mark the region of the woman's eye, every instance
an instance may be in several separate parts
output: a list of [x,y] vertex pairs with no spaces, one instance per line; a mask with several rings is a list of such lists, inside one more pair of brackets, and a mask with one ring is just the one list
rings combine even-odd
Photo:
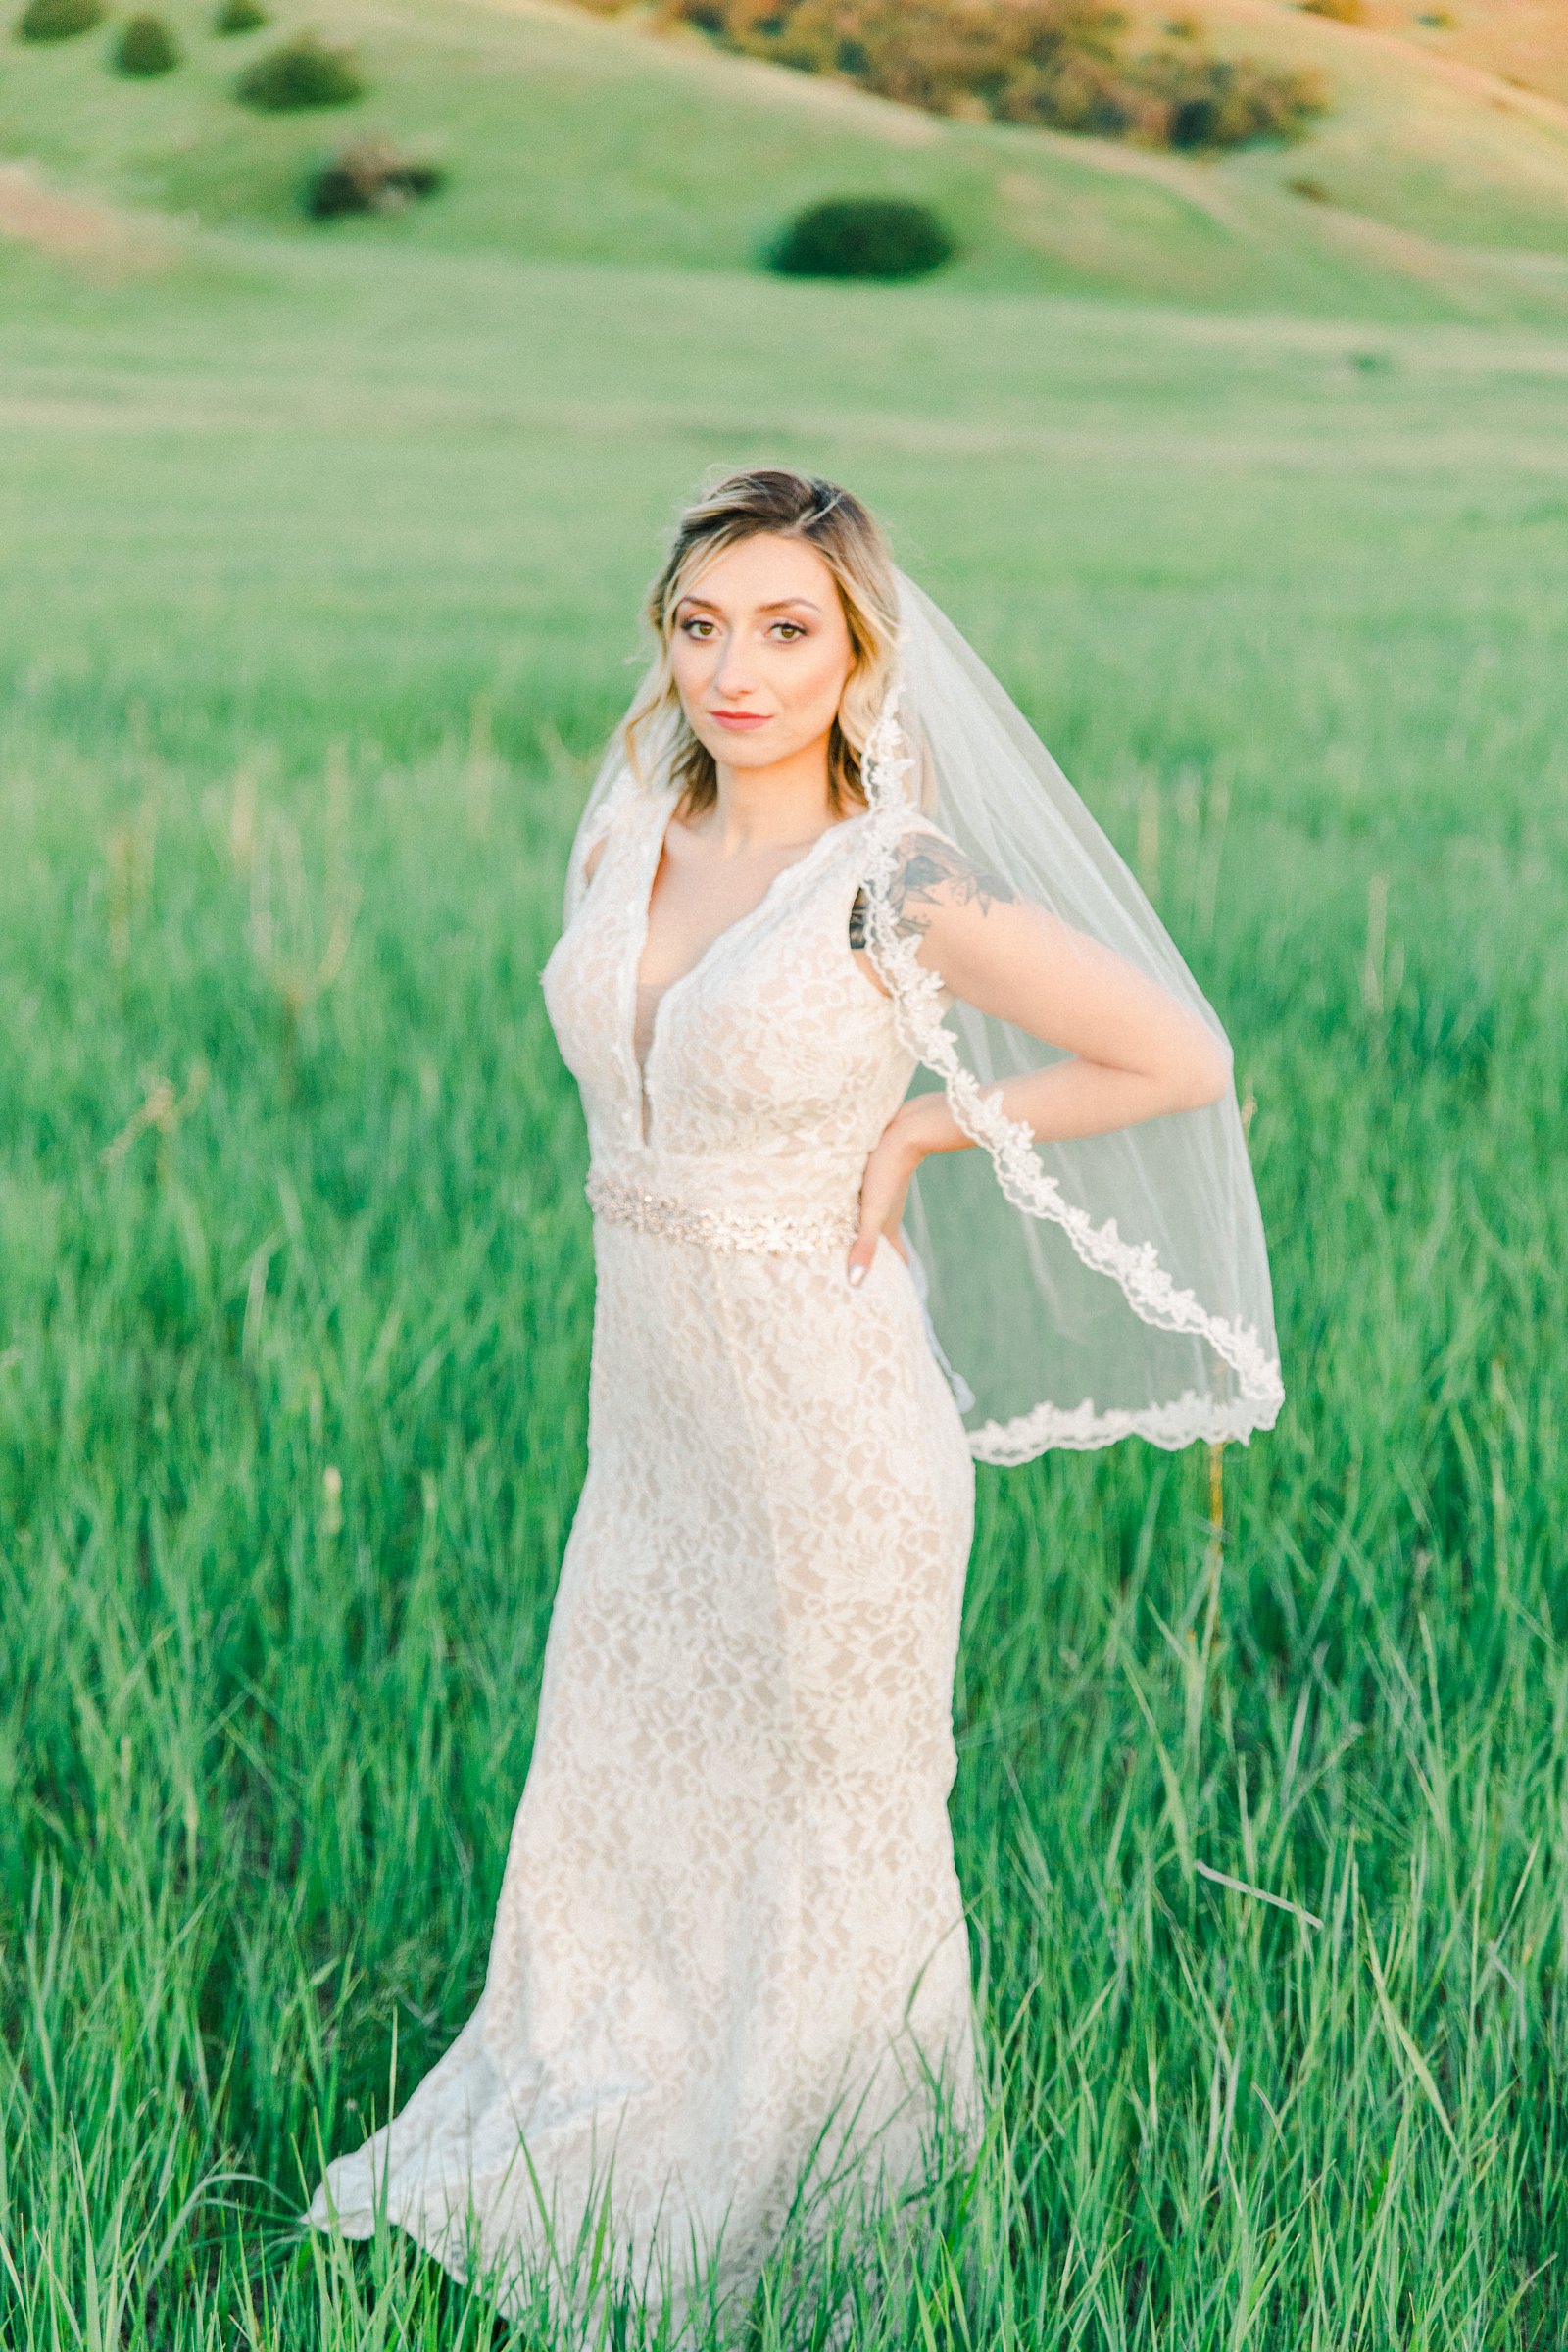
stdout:
[[700,616],[693,616],[681,624],[684,633],[693,637],[707,636],[711,630],[712,624]]
[[799,624],[784,621],[773,625],[776,632],[781,634],[782,642],[791,642],[807,633]]

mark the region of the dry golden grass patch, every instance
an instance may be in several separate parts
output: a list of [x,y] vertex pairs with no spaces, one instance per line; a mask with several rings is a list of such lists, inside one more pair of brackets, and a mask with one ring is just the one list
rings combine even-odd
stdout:
[[91,276],[115,280],[158,268],[166,260],[168,240],[159,225],[98,202],[68,194],[49,185],[33,166],[18,163],[0,164],[0,238],[26,244],[49,258],[74,265]]

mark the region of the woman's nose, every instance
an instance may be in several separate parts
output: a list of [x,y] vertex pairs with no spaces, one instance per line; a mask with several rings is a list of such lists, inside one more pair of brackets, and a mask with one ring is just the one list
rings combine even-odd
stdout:
[[742,695],[753,691],[752,683],[747,675],[739,640],[732,635],[725,643],[717,667],[714,683],[718,691],[727,695]]

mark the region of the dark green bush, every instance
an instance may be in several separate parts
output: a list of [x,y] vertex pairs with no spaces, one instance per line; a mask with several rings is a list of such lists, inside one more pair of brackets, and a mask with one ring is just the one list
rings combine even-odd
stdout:
[[411,201],[432,195],[445,184],[446,173],[440,166],[428,160],[408,156],[387,141],[368,140],[345,144],[312,172],[301,194],[304,208],[315,219],[329,219],[349,214],[396,211]]
[[841,278],[906,279],[928,274],[952,257],[956,247],[940,220],[923,204],[900,199],[864,197],[826,200],[803,210],[788,225],[769,256],[772,268],[785,274]]
[[260,28],[269,22],[268,14],[257,0],[221,0],[213,19],[212,30],[218,35],[224,36],[247,33]]
[[93,29],[103,21],[105,10],[102,0],[30,0],[13,26],[17,38],[34,42],[56,41],[74,37]]
[[315,33],[301,32],[260,58],[238,78],[236,94],[242,102],[265,111],[292,111],[348,104],[363,96],[365,86],[349,51],[324,45]]
[[120,74],[134,77],[152,77],[168,73],[179,64],[180,53],[172,34],[162,19],[149,13],[130,17],[122,27],[113,53],[113,64]]

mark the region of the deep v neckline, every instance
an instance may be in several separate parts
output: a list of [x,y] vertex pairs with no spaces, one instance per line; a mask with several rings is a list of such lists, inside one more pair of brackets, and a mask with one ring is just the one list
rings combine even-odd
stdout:
[[677,804],[673,800],[652,832],[652,854],[641,879],[637,916],[632,925],[622,1008],[622,1037],[632,1075],[641,1141],[647,1144],[650,1119],[648,1082],[663,1011],[668,1000],[695,980],[726,946],[750,928],[780,894],[781,886],[814,862],[828,842],[856,823],[864,812],[836,820],[823,829],[803,854],[776,871],[757,901],[713,935],[691,965],[661,989],[651,1009],[646,1050],[639,1057],[637,1050],[638,1008],[642,986],[639,975],[648,941],[652,910],[652,898]]

